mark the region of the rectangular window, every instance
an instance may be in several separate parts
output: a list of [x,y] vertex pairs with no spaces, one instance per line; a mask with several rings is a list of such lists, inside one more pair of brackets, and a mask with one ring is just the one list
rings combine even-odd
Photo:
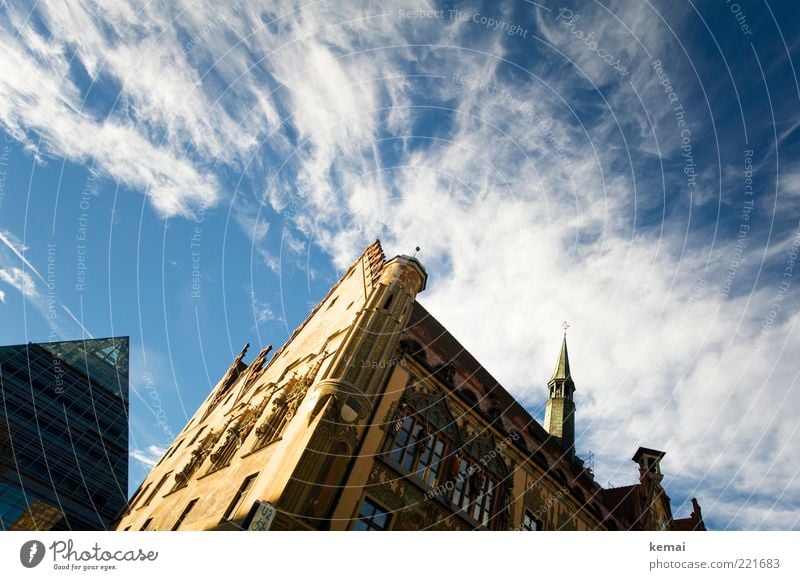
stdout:
[[410,414],[395,423],[397,431],[394,436],[390,436],[388,448],[389,456],[392,460],[432,487],[437,484],[449,445],[449,441],[423,422]]
[[223,521],[228,521],[234,518],[236,513],[245,501],[246,497],[256,478],[259,473],[255,473],[245,478],[228,508],[223,518]]
[[140,529],[142,531],[148,530],[153,520],[153,517],[150,517],[145,521],[143,525]]
[[359,512],[359,518],[354,524],[352,529],[358,531],[383,531],[388,529],[391,518],[390,514],[366,497],[362,503]]
[[148,482],[146,486],[138,493],[136,495],[132,500],[131,503],[131,507],[132,507],[143,497],[144,497],[152,482]]
[[149,505],[163,485],[168,479],[173,472],[169,471],[164,475],[145,501],[142,507]]
[[188,445],[189,446],[193,445],[206,428],[205,424],[196,432],[189,442]]
[[166,454],[163,458],[163,459],[167,459],[173,455],[181,445],[184,441],[182,439],[178,444],[173,446]]
[[445,446],[445,442],[440,438],[430,434],[424,443],[415,474],[429,485],[433,487],[439,478],[439,474],[443,461]]
[[457,477],[455,483],[452,501],[456,506],[477,521],[488,527],[493,513],[497,484],[493,478],[475,462],[461,459]]
[[195,506],[199,498],[193,498],[187,505],[176,522],[175,523],[172,528],[172,531],[178,530],[180,526]]
[[535,518],[530,512],[526,510],[524,514],[523,525],[523,531],[537,531],[542,529],[540,521]]

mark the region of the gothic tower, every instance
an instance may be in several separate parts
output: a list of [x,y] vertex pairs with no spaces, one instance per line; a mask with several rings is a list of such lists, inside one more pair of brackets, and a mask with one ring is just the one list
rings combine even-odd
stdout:
[[565,332],[559,357],[553,376],[548,383],[549,395],[546,405],[544,427],[550,435],[559,439],[562,447],[570,456],[574,455],[574,421],[575,407],[573,397],[575,386],[571,376]]
[[358,448],[369,427],[375,420],[374,411],[386,387],[387,380],[397,363],[396,355],[401,335],[409,319],[417,294],[425,289],[427,277],[426,271],[416,258],[402,255],[376,265],[374,272],[374,282],[366,293],[364,305],[346,334],[330,365],[310,393],[310,399],[317,402],[311,417],[319,416],[317,426],[278,503],[287,511],[303,517],[306,524],[316,529],[329,529],[331,515]]

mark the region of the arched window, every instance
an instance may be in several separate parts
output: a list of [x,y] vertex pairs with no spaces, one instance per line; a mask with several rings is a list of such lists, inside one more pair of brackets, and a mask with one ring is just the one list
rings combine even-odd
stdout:
[[179,472],[175,476],[175,483],[173,491],[186,486],[191,478],[204,462],[210,451],[216,443],[220,434],[212,429],[200,442],[192,451],[189,460]]
[[254,407],[250,405],[244,407],[238,417],[231,422],[225,433],[225,438],[221,446],[212,453],[209,457],[211,464],[207,473],[209,473],[228,466],[237,450],[241,447],[255,425],[256,419],[263,408],[263,403],[258,407]]
[[462,510],[468,515],[483,525],[488,526],[496,510],[498,491],[498,483],[492,474],[469,457],[459,458],[459,466],[453,492],[452,502],[457,508]]
[[280,439],[285,428],[292,416],[290,406],[286,401],[285,397],[282,396],[277,399],[273,405],[273,411],[266,421],[256,429],[256,434],[258,438],[255,445],[255,449],[259,449],[268,445],[275,441]]
[[234,426],[229,428],[226,434],[226,438],[220,448],[210,455],[211,465],[208,470],[208,474],[229,465],[231,460],[237,449],[241,446],[241,442],[237,428]]

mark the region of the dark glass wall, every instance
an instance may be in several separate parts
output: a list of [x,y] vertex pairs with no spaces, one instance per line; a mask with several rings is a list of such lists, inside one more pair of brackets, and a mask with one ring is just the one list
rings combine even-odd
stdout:
[[106,530],[126,505],[127,491],[128,413],[128,337],[122,337],[0,347],[0,529]]

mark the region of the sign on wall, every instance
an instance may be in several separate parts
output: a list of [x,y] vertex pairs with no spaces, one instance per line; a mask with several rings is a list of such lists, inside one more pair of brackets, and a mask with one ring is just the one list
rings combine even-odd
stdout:
[[275,508],[269,502],[257,501],[256,509],[255,513],[248,529],[251,531],[265,531],[269,530],[276,514]]

